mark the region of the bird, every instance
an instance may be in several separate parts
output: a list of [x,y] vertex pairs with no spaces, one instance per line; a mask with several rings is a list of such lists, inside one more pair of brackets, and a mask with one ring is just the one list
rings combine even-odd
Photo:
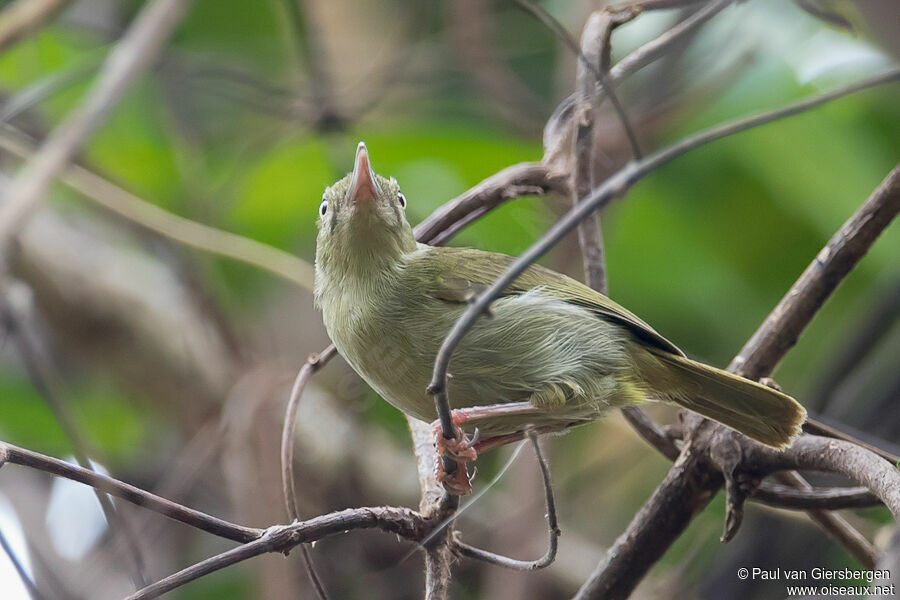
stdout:
[[[783,392],[692,359],[637,316],[599,292],[567,276],[535,264],[509,285],[463,338],[450,358],[447,390],[458,438],[450,441],[436,434],[439,451],[463,465],[489,449],[521,439],[530,432],[559,433],[600,419],[611,410],[653,400],[670,403],[697,412],[766,445],[784,450],[800,432],[807,413],[801,404]],[[375,174],[365,142],[358,143],[353,170],[325,190],[318,210],[314,297],[330,338],[351,367],[385,400],[407,415],[429,422],[437,418],[435,405],[427,390],[436,356],[445,336],[475,296],[488,287],[514,260],[511,256],[472,248],[430,246],[417,242],[406,215],[407,201],[396,179]],[[439,468],[439,476],[448,490],[462,495],[472,491],[465,468],[448,475]],[[478,428],[474,438],[462,430]]]

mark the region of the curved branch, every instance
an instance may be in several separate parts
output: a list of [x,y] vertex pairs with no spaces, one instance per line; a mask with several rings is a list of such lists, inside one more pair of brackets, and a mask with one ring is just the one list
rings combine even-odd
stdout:
[[509,569],[520,571],[530,571],[542,569],[552,564],[556,558],[558,547],[558,539],[561,534],[559,527],[549,469],[546,460],[543,455],[535,431],[529,431],[528,437],[533,447],[540,468],[545,497],[546,516],[549,530],[548,543],[548,548],[543,557],[533,561],[525,561],[514,559],[481,549],[461,542],[458,537],[454,539],[454,550],[464,556]]
[[887,506],[897,520],[900,520],[900,469],[866,449],[852,443],[837,439],[810,435],[803,435],[789,448],[780,453],[764,447],[754,448],[747,457],[748,463],[764,468],[783,470],[794,470],[805,469],[837,473],[841,474],[865,486]]
[[287,513],[291,521],[300,519],[295,494],[295,482],[293,464],[294,435],[296,423],[296,415],[301,397],[310,378],[337,353],[335,346],[332,344],[320,353],[310,355],[298,374],[293,385],[284,420],[281,443],[282,484]]
[[509,200],[525,195],[536,195],[565,190],[565,182],[559,178],[552,178],[549,169],[541,163],[533,162],[525,162],[510,166],[485,179],[459,196],[444,204],[416,226],[414,230],[418,241],[433,244],[438,235],[476,211],[488,211]]

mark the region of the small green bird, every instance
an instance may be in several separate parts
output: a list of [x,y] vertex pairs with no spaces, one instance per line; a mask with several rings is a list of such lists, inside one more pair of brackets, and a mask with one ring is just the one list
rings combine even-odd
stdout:
[[[492,316],[480,319],[455,350],[450,363],[448,391],[456,424],[470,423],[478,427],[479,441],[443,442],[445,451],[461,461],[474,459],[478,452],[522,438],[529,426],[540,432],[557,432],[601,418],[608,410],[655,399],[674,403],[719,422],[769,446],[785,448],[799,432],[807,414],[803,407],[786,394],[692,360],[638,317],[600,293],[568,277],[539,266],[531,266],[491,305]],[[514,259],[505,255],[466,248],[434,247],[417,243],[405,215],[407,201],[395,179],[374,174],[365,144],[358,144],[353,172],[326,189],[319,210],[315,288],[315,297],[329,335],[344,358],[384,399],[405,413],[429,422],[437,418],[433,401],[426,391],[437,352],[448,330],[465,309],[470,298],[491,284]],[[444,482],[462,494],[470,491],[468,481]]]

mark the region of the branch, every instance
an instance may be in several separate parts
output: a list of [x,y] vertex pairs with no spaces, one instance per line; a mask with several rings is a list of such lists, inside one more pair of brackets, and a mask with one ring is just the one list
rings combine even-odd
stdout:
[[574,207],[521,255],[496,279],[492,285],[474,299],[446,336],[436,357],[428,392],[435,397],[436,408],[445,434],[453,430],[446,388],[447,372],[452,353],[463,337],[500,294],[509,285],[542,255],[586,218],[610,202],[614,196],[623,194],[638,181],[659,167],[692,150],[737,133],[806,111],[860,90],[900,79],[900,69],[895,69],[883,74],[821,95],[806,99],[781,109],[730,122],[688,137],[666,148],[625,166],[610,177],[594,190],[590,196]]
[[[510,166],[489,177],[452,200],[444,204],[416,226],[415,233],[419,242],[437,245],[436,239],[440,234],[476,211],[489,211],[507,201],[523,195],[534,195],[547,194],[554,191],[563,192],[566,184],[560,178],[552,178],[547,167],[540,163],[527,162]],[[440,242],[446,242],[448,238],[441,238]]]
[[[866,487],[836,488],[811,488],[807,489],[786,485],[775,484],[764,480],[760,485],[750,492],[750,499],[771,507],[798,510],[837,510],[853,508],[864,508],[879,505],[880,501]],[[650,419],[645,412],[632,407],[625,407],[622,412],[628,422],[641,436],[646,441],[668,459],[674,462],[678,457],[680,451],[672,438],[665,430]]]
[[886,505],[896,520],[900,520],[900,469],[869,451],[853,443],[831,438],[809,435],[803,435],[789,448],[780,452],[760,446],[747,458],[748,462],[764,469],[796,470],[805,469],[838,473],[858,482],[866,487]]
[[[284,420],[281,447],[282,487],[288,516],[291,521],[300,520],[295,491],[294,460],[294,437],[297,409],[303,392],[308,381],[336,352],[336,347],[332,344],[325,349],[321,355],[317,354],[310,355],[296,377],[291,393]],[[306,544],[301,546],[302,561],[318,598],[326,600],[328,596],[323,583],[315,569],[310,550]]]
[[422,540],[433,527],[435,519],[423,517],[409,509],[389,507],[361,507],[322,515],[306,521],[260,529],[237,525],[175,503],[120,481],[45,455],[30,451],[5,442],[0,442],[0,467],[6,463],[17,464],[83,483],[94,488],[214,535],[241,543],[239,547],[197,564],[134,593],[129,599],[153,598],[199,577],[266,552],[287,552],[297,545],[312,542],[347,530],[376,528],[415,542]]
[[294,435],[296,423],[296,415],[301,397],[310,378],[337,353],[335,346],[332,344],[320,353],[310,355],[298,374],[293,385],[284,421],[281,446],[282,483],[287,513],[290,520],[299,520],[299,515],[295,492],[295,482],[293,466]]
[[[614,87],[621,81],[666,54],[671,48],[687,39],[710,19],[733,2],[733,0],[717,0],[708,4],[661,35],[646,43],[625,57],[609,70],[609,79]],[[553,155],[556,147],[555,139],[564,135],[565,129],[563,125],[571,115],[576,103],[578,92],[575,92],[561,102],[549,119],[544,131],[545,163],[548,155]],[[637,2],[620,6],[621,10],[637,9],[646,10],[673,8],[679,5],[695,4],[703,0],[676,2]],[[593,103],[598,106],[602,103],[604,87],[595,90]]]
[[0,252],[5,251],[13,238],[36,207],[55,178],[63,171],[79,148],[97,127],[103,123],[111,109],[115,106],[138,76],[153,62],[177,24],[192,2],[188,0],[154,0],[143,8],[121,40],[109,54],[101,74],[83,103],[58,126],[41,147],[35,157],[18,175],[9,187],[0,209]]
[[685,19],[668,30],[621,59],[617,64],[610,69],[610,79],[616,83],[653,62],[664,55],[672,46],[693,33],[713,17],[735,1],[733,0],[716,0],[707,4]]
[[[636,135],[625,110],[614,90],[613,82],[604,68],[600,65],[601,61],[594,62],[592,57],[586,56],[570,34],[561,23],[540,6],[528,0],[517,0],[517,4],[531,13],[543,23],[563,41],[576,56],[579,61],[579,67],[583,67],[592,73],[596,81],[610,99],[630,145],[632,154],[635,159],[641,159],[642,153]],[[592,14],[585,28],[585,35],[589,35],[598,21],[606,20],[608,22],[601,29],[606,28],[606,32],[600,35],[608,38],[609,30],[615,26],[616,22],[623,23],[636,17],[639,11],[634,9],[629,12],[626,7],[619,7],[611,13],[603,11],[599,11]],[[586,43],[583,38],[582,46]],[[598,60],[602,53],[598,53]]]

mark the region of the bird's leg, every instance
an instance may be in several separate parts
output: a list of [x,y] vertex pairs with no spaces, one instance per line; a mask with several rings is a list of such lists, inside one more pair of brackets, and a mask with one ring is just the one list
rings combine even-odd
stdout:
[[[439,421],[434,422],[437,455],[438,453],[437,478],[449,492],[458,495],[468,495],[471,491],[471,485],[466,466],[477,458],[478,452],[522,439],[524,432],[492,437],[485,440],[479,440],[477,427],[475,435],[471,438],[463,431],[461,425],[485,419],[505,416],[531,414],[539,410],[529,402],[519,402],[501,404],[469,407],[451,410],[451,414],[456,436],[451,439],[445,438]],[[458,465],[454,473],[448,473],[444,470],[442,458],[447,456]]]

